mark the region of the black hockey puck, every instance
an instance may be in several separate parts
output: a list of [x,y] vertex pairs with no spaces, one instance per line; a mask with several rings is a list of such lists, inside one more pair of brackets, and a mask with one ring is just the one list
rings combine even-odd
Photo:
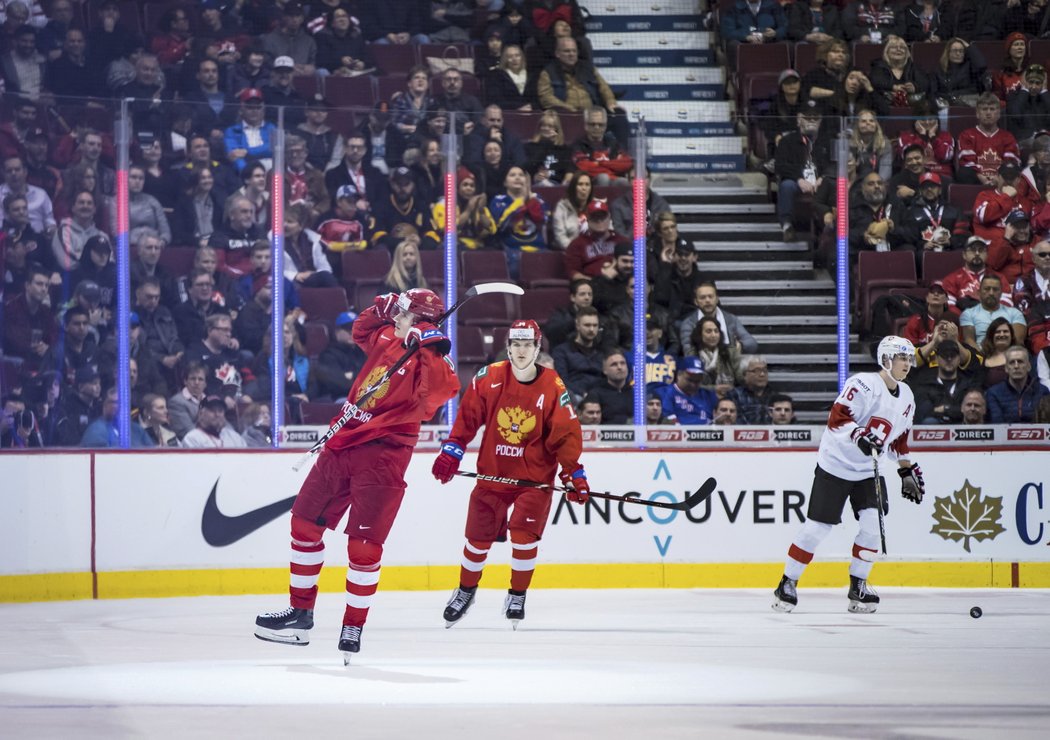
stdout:
[[970,609],[969,613],[972,618],[977,619],[981,617],[983,613],[982,609],[978,606],[975,606]]

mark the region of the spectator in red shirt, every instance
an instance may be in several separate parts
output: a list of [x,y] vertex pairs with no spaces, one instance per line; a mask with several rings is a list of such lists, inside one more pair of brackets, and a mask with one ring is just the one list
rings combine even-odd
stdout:
[[578,169],[591,175],[596,185],[604,186],[616,183],[628,184],[627,173],[633,168],[633,159],[621,151],[619,142],[615,136],[608,131],[608,116],[606,110],[597,106],[589,109],[585,114],[585,135],[573,146],[573,160]]
[[[987,268],[988,242],[976,236],[970,238],[963,249],[962,256],[964,265],[944,278],[942,282],[948,297],[948,305],[963,310],[979,303],[980,283],[985,275],[995,275],[998,274]],[[1013,305],[1005,302],[1008,298],[1005,292],[1003,296],[1004,305]]]
[[593,278],[601,275],[604,266],[612,261],[616,244],[629,244],[628,240],[612,231],[610,211],[607,202],[600,200],[592,200],[586,209],[588,230],[574,239],[569,245],[564,256],[566,271],[571,279],[586,278]]

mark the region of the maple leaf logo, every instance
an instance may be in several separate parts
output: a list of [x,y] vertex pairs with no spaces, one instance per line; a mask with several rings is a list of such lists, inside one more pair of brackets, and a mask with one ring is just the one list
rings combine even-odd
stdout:
[[970,539],[981,541],[994,538],[1006,530],[1000,523],[1002,515],[1002,497],[982,497],[980,488],[974,487],[965,479],[963,487],[951,496],[934,498],[934,514],[935,524],[930,531],[946,540],[962,541],[965,552],[971,552]]

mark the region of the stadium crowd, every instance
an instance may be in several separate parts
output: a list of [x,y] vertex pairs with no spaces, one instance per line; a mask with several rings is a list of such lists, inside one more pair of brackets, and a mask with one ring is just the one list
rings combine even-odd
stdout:
[[[902,334],[917,346],[919,370],[909,380],[916,392],[919,423],[961,423],[967,394],[980,391],[989,422],[1046,421],[1050,378],[1050,101],[1045,64],[1050,60],[1050,17],[1045,0],[976,3],[966,0],[826,3],[821,0],[738,2],[723,3],[718,22],[728,56],[749,72],[737,79],[749,118],[752,164],[776,182],[778,219],[786,241],[811,233],[817,245],[816,262],[833,269],[836,261],[836,138],[848,138],[848,251],[854,284],[859,286],[855,312],[862,334]],[[792,65],[757,71],[751,46],[764,49],[768,59],[783,59],[770,50],[784,49]],[[765,81],[770,96],[755,95]]]
[[[594,64],[576,0],[464,0],[453,2],[241,0],[5,0],[0,3],[2,270],[1,447],[116,445],[116,162],[113,120],[125,99],[133,135],[127,180],[131,254],[131,375],[134,446],[180,447],[269,446],[273,228],[283,232],[286,421],[325,424],[364,361],[349,332],[356,315],[378,293],[442,285],[444,135],[455,125],[456,219],[464,280],[511,278],[542,299],[522,304],[539,311],[551,362],[565,380],[584,423],[625,423],[633,417],[629,354],[633,342],[632,161],[624,111]],[[987,89],[970,46],[963,57],[980,83],[971,96],[953,65],[945,88],[919,77],[877,89],[849,65],[849,49],[817,0],[801,40],[821,43],[820,64],[804,76],[785,69],[762,120],[760,152],[779,181],[778,208],[787,238],[806,199],[814,201],[817,234],[834,214],[829,194],[830,142],[843,115],[854,121],[853,196],[855,250],[958,250],[961,266],[939,286],[948,301],[929,298],[909,326],[930,384],[950,385],[950,407],[933,397],[930,420],[1034,420],[1046,367],[1048,300],[1050,245],[1041,240],[1050,150],[1037,108],[1025,105],[1022,124],[1006,99],[1007,130],[997,129],[1001,100],[1030,90],[1028,59]],[[717,286],[706,277],[668,202],[651,188],[647,195],[646,414],[650,424],[793,424],[793,401],[770,384],[767,362],[741,320],[719,306]],[[902,102],[966,101],[977,104],[976,140],[1003,140],[994,163],[985,149],[961,152],[934,107],[893,143],[880,128],[880,117]],[[765,1],[733,5],[722,17],[722,38],[730,45],[774,41],[792,33],[782,6]],[[466,321],[460,342],[461,378],[498,355],[510,316],[487,312]],[[942,213],[950,179],[988,186],[976,243],[960,232],[969,213]],[[271,193],[277,127],[284,122],[283,193]],[[760,33],[734,37],[731,19],[745,13],[770,24]],[[986,414],[965,416],[970,387],[987,390]],[[958,348],[960,385],[950,373],[948,341]],[[871,29],[850,41],[895,43]],[[273,198],[284,202],[283,224],[271,224]],[[889,54],[886,73],[899,82],[903,65]],[[938,222],[932,230],[907,214],[923,210]],[[1024,364],[1010,346],[1028,341]]]

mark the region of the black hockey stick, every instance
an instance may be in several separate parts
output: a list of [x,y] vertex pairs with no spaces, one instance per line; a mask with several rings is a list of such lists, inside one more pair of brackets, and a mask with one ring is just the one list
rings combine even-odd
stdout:
[[[405,352],[375,383],[363,391],[354,403],[347,401],[344,405],[342,414],[304,456],[299,459],[291,468],[298,472],[314,455],[318,453],[335,434],[359,411],[361,406],[387,383],[390,379],[411,357],[419,348],[419,344],[413,344]],[[439,325],[443,322],[469,300],[479,295],[498,293],[521,295],[525,292],[520,286],[506,282],[480,283],[469,288],[461,299],[436,319],[434,323]]]
[[[658,508],[662,508],[683,511],[688,511],[710,496],[717,486],[717,481],[713,478],[708,478],[698,489],[680,502],[671,502],[647,500],[631,495],[619,495],[606,492],[589,491],[591,497],[638,504]],[[486,475],[468,471],[457,471],[456,475],[492,482],[515,486],[539,488],[560,492],[567,492],[573,490],[560,486],[547,484],[534,481],[503,477]]]
[[883,555],[887,554],[883,507],[883,494],[878,463],[878,453],[873,447],[872,454],[872,460],[874,475],[874,480],[877,503],[877,510],[882,552]]

